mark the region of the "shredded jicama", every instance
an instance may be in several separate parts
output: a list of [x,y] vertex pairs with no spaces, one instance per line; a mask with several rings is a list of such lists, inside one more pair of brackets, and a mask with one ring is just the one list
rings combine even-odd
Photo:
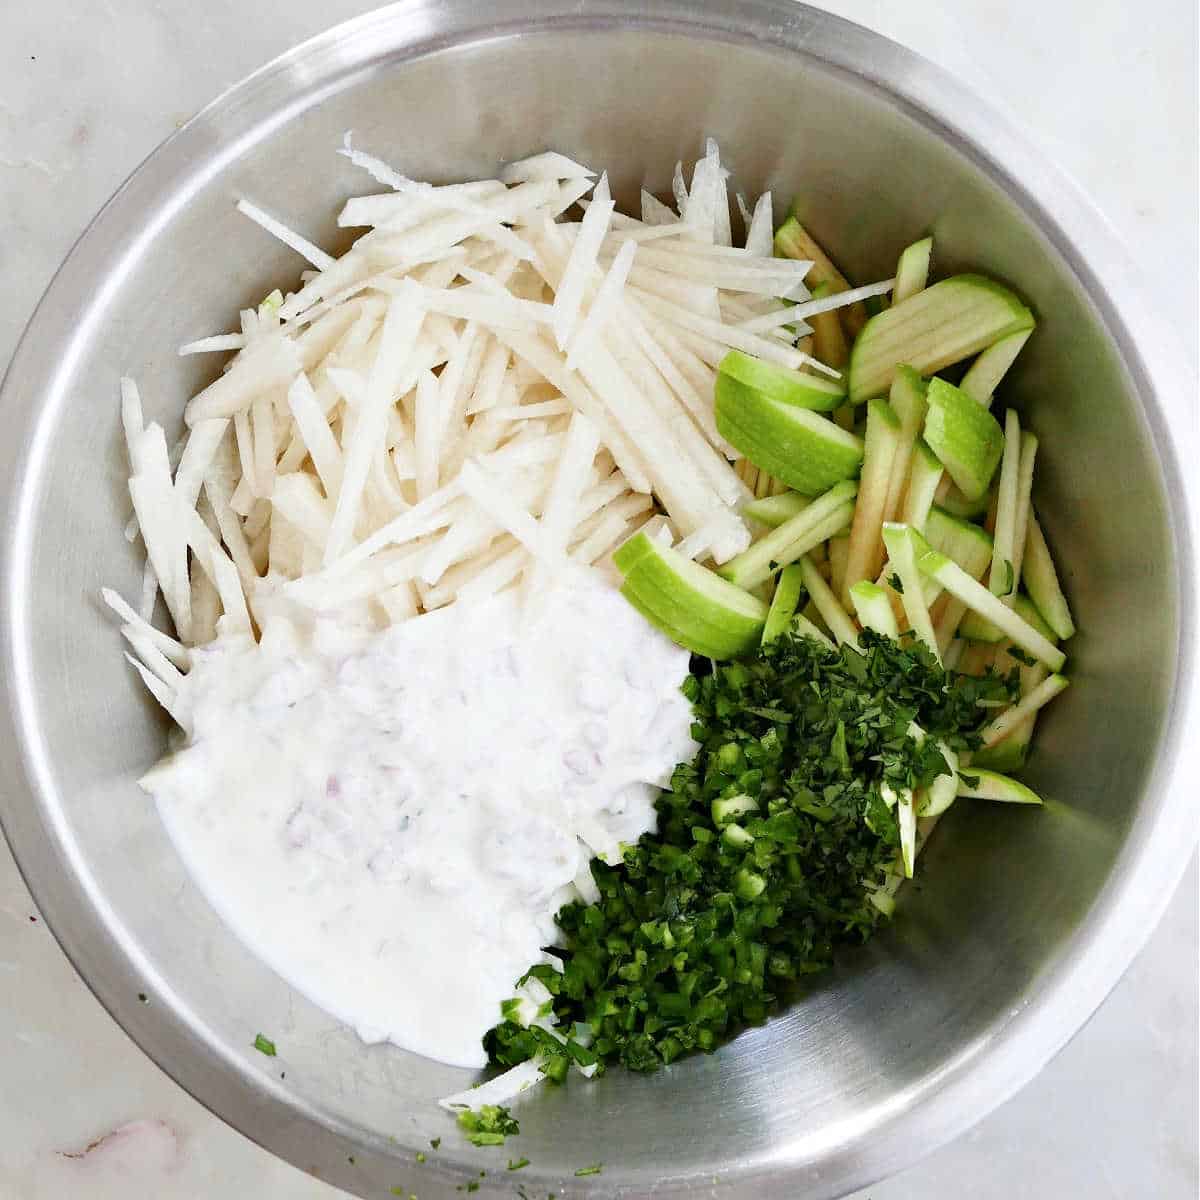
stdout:
[[[386,189],[346,201],[337,223],[366,231],[337,259],[247,199],[236,208],[307,261],[297,289],[241,313],[240,331],[191,340],[180,354],[234,352],[221,375],[186,405],[186,438],[170,453],[162,427],[146,420],[137,387],[124,379],[121,412],[131,467],[130,490],[147,561],[140,609],[106,592],[150,690],[182,723],[188,718],[176,700],[191,648],[227,631],[254,631],[277,606],[385,626],[449,604],[466,604],[517,586],[527,607],[572,563],[604,564],[612,550],[640,527],[680,543],[686,554],[722,563],[748,546],[750,534],[738,511],[751,494],[713,420],[715,365],[731,346],[788,366],[829,370],[795,346],[805,316],[831,308],[831,301],[811,302],[803,281],[810,264],[773,258],[771,196],[739,201],[746,244],[733,246],[727,169],[711,139],[688,182],[681,163],[674,172],[674,209],[643,191],[639,218],[616,211],[606,175],[552,150],[509,165],[494,179],[437,186],[415,180],[346,139],[339,152]],[[173,638],[146,620],[160,592],[175,627]],[[836,296],[837,305],[886,289],[876,285]]]

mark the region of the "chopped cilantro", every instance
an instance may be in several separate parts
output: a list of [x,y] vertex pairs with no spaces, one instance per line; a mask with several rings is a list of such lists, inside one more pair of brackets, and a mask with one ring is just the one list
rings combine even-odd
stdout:
[[[683,687],[694,708],[692,733],[701,747],[693,760],[676,767],[671,786],[657,800],[658,830],[626,848],[621,864],[590,863],[600,897],[596,904],[570,903],[558,913],[563,971],[542,963],[528,972],[549,990],[560,1031],[586,1024],[593,1034],[587,1048],[570,1038],[563,1044],[546,1029],[502,1021],[485,1039],[493,1063],[507,1067],[538,1056],[547,1078],[562,1081],[572,1062],[650,1071],[693,1051],[709,1052],[747,1025],[760,1024],[804,977],[830,966],[837,946],[866,940],[884,917],[870,898],[895,863],[899,844],[898,822],[881,789],[924,788],[946,769],[939,742],[959,753],[979,746],[980,704],[1014,697],[1020,673],[966,677],[944,671],[923,646],[900,644],[865,630],[861,654],[846,646],[837,650],[787,632],[747,661],[700,666]],[[915,721],[927,736],[919,744],[908,731]]]
[[418,1151],[415,1156],[415,1160],[419,1165],[423,1165],[426,1161],[426,1156],[424,1152]]
[[442,1141],[441,1136],[430,1139],[429,1145],[435,1151],[439,1149]]
[[592,1165],[575,1170],[574,1175],[577,1177],[583,1177],[600,1174],[602,1171],[602,1164],[597,1163]]
[[277,1052],[275,1044],[269,1039],[259,1032],[255,1038],[253,1044],[254,1048],[263,1054],[269,1057],[275,1057]]
[[1008,655],[1017,661],[1027,666],[1035,666],[1037,661],[1034,657],[1015,645],[1009,645],[1007,648]]
[[898,594],[903,595],[904,591],[903,584],[898,574],[893,571],[888,580],[889,586]]
[[507,1136],[517,1136],[520,1131],[518,1122],[505,1107],[494,1105],[483,1105],[477,1110],[467,1109],[458,1115],[458,1123],[475,1146],[503,1145]]
[[516,1171],[522,1169],[530,1164],[530,1160],[526,1156],[515,1160],[509,1160],[506,1168],[510,1171]]

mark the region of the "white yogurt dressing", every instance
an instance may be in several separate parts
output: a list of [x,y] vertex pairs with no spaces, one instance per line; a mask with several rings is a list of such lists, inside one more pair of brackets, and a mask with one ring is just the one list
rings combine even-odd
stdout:
[[553,917],[594,854],[612,858],[654,824],[653,800],[678,761],[691,757],[690,706],[679,690],[689,657],[644,621],[597,572],[577,572],[552,592],[535,624],[524,620],[513,592],[471,609],[451,607],[372,634],[324,620],[305,632],[283,616],[269,619],[260,645],[245,637],[224,637],[197,652],[184,689],[193,724],[189,744],[144,778],[181,855],[210,902],[252,950],[313,1001],[372,1041],[385,1040],[455,1066],[484,1066],[482,1040],[520,976],[556,938]]

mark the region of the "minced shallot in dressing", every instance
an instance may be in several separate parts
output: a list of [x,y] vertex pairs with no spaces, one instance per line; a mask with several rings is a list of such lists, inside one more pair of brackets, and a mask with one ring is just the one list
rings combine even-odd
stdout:
[[481,1041],[520,977],[557,938],[553,917],[562,903],[589,890],[588,861],[596,854],[611,860],[654,825],[653,801],[676,763],[693,755],[690,705],[680,691],[690,657],[649,625],[597,571],[577,570],[554,586],[531,619],[512,591],[477,606],[453,606],[374,633],[322,619],[303,629],[283,615],[268,618],[260,644],[245,635],[225,636],[195,651],[183,698],[191,718],[189,743],[143,779],[188,867],[213,906],[251,949],[311,1000],[371,1041],[386,1040],[448,1064],[479,1068],[487,1062]]

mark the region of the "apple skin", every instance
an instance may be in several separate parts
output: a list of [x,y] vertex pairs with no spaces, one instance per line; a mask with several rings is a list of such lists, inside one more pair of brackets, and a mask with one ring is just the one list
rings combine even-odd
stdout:
[[732,349],[720,362],[718,372],[750,389],[780,402],[815,411],[831,411],[844,403],[846,394],[845,384],[841,381],[787,368]]
[[925,420],[924,436],[927,443],[942,462],[951,477],[968,501],[977,501],[986,493],[1004,450],[1005,439],[1003,430],[995,418],[962,390],[936,377],[930,381],[927,393],[928,408]]
[[814,411],[779,402],[726,374],[717,374],[715,422],[721,435],[758,467],[805,496],[813,496],[858,473],[863,458],[863,441]]
[[966,274],[942,280],[891,306],[869,320],[854,342],[847,369],[849,401],[856,404],[888,393],[897,365],[907,364],[924,376],[983,351],[1002,338],[1035,327],[1034,315],[1011,290],[983,276]]
[[634,607],[676,643],[696,653],[720,660],[736,658],[752,651],[760,642],[768,611],[765,603],[682,555],[639,532],[614,554],[614,562],[624,577],[621,592]]

